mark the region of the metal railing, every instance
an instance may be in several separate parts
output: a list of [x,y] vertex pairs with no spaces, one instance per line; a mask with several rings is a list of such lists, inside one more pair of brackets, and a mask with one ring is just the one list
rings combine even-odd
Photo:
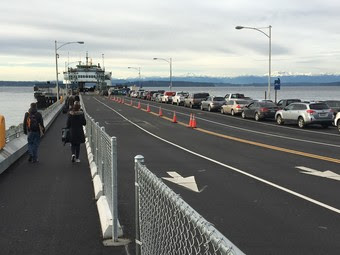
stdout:
[[[23,134],[24,130],[23,129],[23,125],[22,123],[17,126],[10,127],[10,128],[6,130],[6,143],[10,142],[10,141],[19,137]],[[51,112],[53,112],[59,105],[60,107],[60,102],[57,102],[51,105],[43,111],[41,113],[44,120],[45,123],[46,118],[48,118]]]
[[136,254],[149,255],[179,254],[184,255],[204,254],[207,255],[240,255],[245,253],[241,251],[212,225],[201,216],[178,195],[168,187],[144,165],[144,157],[139,155],[135,157],[136,213]]
[[93,156],[93,161],[95,162],[97,169],[97,173],[101,180],[103,188],[103,196],[106,196],[108,203],[113,222],[112,231],[113,231],[112,236],[114,240],[118,240],[118,217],[117,174],[117,146],[116,137],[111,137],[105,132],[105,128],[100,126],[86,111],[85,106],[82,99],[81,102],[81,106],[84,112],[86,120],[86,134]]

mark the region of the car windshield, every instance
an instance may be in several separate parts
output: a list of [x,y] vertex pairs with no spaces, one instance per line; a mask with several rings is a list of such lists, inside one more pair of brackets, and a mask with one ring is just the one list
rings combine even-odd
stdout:
[[237,104],[249,104],[250,101],[242,100],[238,100],[234,102]]
[[232,93],[231,98],[244,98],[244,94],[240,94],[236,93],[238,94],[233,94]]
[[226,100],[222,97],[215,97],[214,96],[213,101],[223,101]]
[[277,106],[273,103],[269,102],[259,102],[260,106],[263,107],[275,107]]
[[193,98],[206,98],[210,95],[207,93],[197,93],[199,94],[195,94],[194,93]]
[[326,102],[327,105],[331,107],[340,107],[340,101],[330,101]]
[[329,107],[329,106],[324,103],[314,103],[316,104],[311,104],[309,105],[310,109],[317,110],[331,109]]

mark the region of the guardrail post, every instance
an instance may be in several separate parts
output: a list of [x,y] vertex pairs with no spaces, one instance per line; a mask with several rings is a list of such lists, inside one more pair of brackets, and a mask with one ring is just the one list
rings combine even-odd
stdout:
[[138,163],[144,165],[144,158],[142,155],[138,155],[134,157],[135,163],[135,217],[136,233],[136,237],[135,241],[136,245],[136,253],[134,254],[138,255],[140,254],[142,242],[140,240],[140,230],[139,211],[139,188],[138,169]]
[[118,196],[117,191],[118,193],[117,182],[118,184],[117,177],[118,173],[117,172],[117,141],[115,137],[111,137],[111,158],[112,184],[111,182],[112,188],[111,186],[113,211],[112,213],[113,225],[112,231],[113,229],[113,237],[115,243],[118,239]]

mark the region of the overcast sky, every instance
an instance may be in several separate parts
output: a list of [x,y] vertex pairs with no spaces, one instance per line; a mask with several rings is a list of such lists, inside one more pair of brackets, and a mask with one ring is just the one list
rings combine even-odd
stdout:
[[[85,61],[86,50],[94,64],[103,63],[102,54],[104,54],[104,63],[106,70],[112,71],[114,78],[129,78],[137,76],[137,71],[126,67],[141,67],[142,77],[159,76],[166,77],[169,73],[169,66],[166,61],[153,61],[153,57],[173,59],[173,76],[201,75],[214,76],[267,75],[268,71],[268,60],[269,38],[255,30],[236,30],[235,26],[240,25],[252,27],[267,27],[272,24],[272,72],[311,73],[340,73],[340,0],[334,0],[217,0],[173,0],[169,1],[155,0],[60,0],[56,1],[36,0],[13,0],[0,2],[0,80],[55,80],[55,39],[59,47],[63,42],[76,41],[84,41],[85,45],[75,44],[65,45],[59,49],[59,68],[63,71],[68,60],[74,66],[76,61]],[[264,33],[269,33],[269,29],[263,28]]]

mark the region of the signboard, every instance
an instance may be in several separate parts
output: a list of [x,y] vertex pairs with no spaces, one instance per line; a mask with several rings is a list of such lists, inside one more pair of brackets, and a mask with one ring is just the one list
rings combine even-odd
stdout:
[[274,81],[274,90],[280,90],[280,78],[278,78],[278,79]]

